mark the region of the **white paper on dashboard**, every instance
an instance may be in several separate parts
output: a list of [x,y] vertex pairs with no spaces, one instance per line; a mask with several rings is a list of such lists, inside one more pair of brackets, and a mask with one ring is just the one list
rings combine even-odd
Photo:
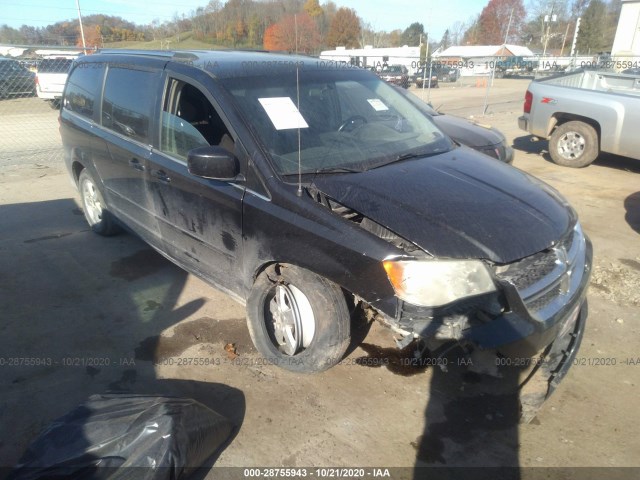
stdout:
[[258,99],[277,131],[278,130],[304,128],[308,128],[308,125],[302,116],[290,97],[274,97],[270,98],[260,98]]
[[377,111],[386,111],[390,109],[379,99],[375,98],[373,99],[369,99],[367,100],[370,105]]

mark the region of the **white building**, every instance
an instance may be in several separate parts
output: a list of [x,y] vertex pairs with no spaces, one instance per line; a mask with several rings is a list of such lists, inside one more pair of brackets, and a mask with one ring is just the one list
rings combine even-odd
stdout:
[[622,0],[623,3],[618,25],[611,53],[615,57],[631,56],[640,57],[640,0]]
[[420,47],[411,47],[406,46],[391,48],[373,48],[371,45],[361,49],[347,49],[344,47],[338,47],[334,50],[322,51],[320,55],[320,59],[333,61],[344,62],[360,66],[364,68],[375,68],[380,69],[385,64],[391,65],[398,64],[406,66],[411,74],[418,68],[420,60]]
[[434,52],[432,59],[437,63],[441,63],[460,68],[462,76],[488,75],[495,66],[496,61],[505,60],[509,57],[521,57],[525,62],[533,59],[534,54],[528,47],[506,44],[504,45],[483,45],[461,46],[453,46],[441,51]]

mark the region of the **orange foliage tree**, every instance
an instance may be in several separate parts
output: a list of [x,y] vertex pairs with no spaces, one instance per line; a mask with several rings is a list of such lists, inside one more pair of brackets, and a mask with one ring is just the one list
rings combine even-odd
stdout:
[[[318,27],[311,17],[306,13],[302,13],[295,16],[291,15],[284,17],[281,21],[271,25],[265,30],[263,44],[265,50],[274,50],[304,53],[310,54],[316,52],[319,48],[321,43],[321,39]],[[297,24],[297,40],[296,37],[296,22]]]
[[360,21],[354,9],[342,8],[338,9],[332,20],[326,42],[330,47],[334,48],[338,46],[344,46],[348,48],[357,48],[359,45],[359,39],[361,30]]
[[518,33],[521,32],[526,13],[522,0],[490,0],[488,4],[483,9],[478,20],[476,44],[499,45],[504,42],[507,28],[511,16],[511,25],[509,31],[509,38],[507,42],[516,40]]

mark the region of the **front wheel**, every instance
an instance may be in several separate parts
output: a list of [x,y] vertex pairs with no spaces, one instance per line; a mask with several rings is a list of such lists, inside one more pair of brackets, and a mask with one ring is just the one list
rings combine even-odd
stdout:
[[268,362],[295,372],[312,373],[326,370],[340,361],[349,344],[350,336],[350,316],[344,294],[336,284],[310,271],[290,265],[280,264],[269,268],[256,279],[247,303],[247,318],[250,334],[257,349]]
[[561,125],[555,129],[550,138],[549,143],[549,152],[552,159],[555,163],[564,166],[576,168],[586,167],[596,159],[599,153],[598,135],[595,129],[589,124],[579,121],[571,121]]
[[121,228],[110,213],[106,208],[103,196],[97,184],[85,168],[80,174],[78,181],[83,207],[84,215],[89,225],[94,232],[103,236],[110,236],[120,232]]

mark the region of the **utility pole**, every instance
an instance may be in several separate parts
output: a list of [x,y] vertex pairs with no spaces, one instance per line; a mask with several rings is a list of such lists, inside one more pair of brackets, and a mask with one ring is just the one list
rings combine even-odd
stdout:
[[563,38],[563,42],[560,55],[562,57],[563,55],[567,37],[568,35],[570,24],[568,21],[565,34]]
[[573,57],[575,54],[576,47],[579,31],[581,21],[581,17],[578,17],[576,24],[572,46],[570,55]]
[[83,53],[86,54],[86,45],[84,33],[83,28],[81,13],[80,8],[79,0],[76,0],[76,2],[78,14],[79,23],[81,35],[83,47]]
[[[491,80],[487,86],[485,97],[483,112],[483,116],[485,115],[488,107],[488,100],[490,88],[492,87],[495,76],[496,63],[498,62],[494,59],[491,77]],[[504,42],[502,46],[502,52],[503,56],[506,49],[506,44],[510,31],[511,24],[515,6],[511,11],[510,16],[505,36]]]
[[[543,63],[546,56],[546,53],[550,36],[551,23],[557,21],[557,15],[554,15],[555,1],[552,3],[550,15],[545,15],[543,22],[547,23],[547,28],[546,32],[544,36],[544,46],[542,58]],[[538,73],[540,70],[540,61],[538,64]]]

